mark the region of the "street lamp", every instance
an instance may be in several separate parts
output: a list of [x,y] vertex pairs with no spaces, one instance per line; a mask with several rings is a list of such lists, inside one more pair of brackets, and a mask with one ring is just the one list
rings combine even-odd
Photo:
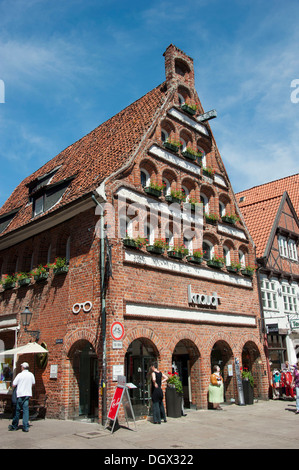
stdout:
[[28,330],[27,328],[30,324],[32,316],[32,312],[29,309],[27,305],[26,308],[21,313],[21,317],[22,325],[24,326],[24,330],[30,334],[31,336],[35,337],[36,341],[38,341],[40,336],[40,330]]

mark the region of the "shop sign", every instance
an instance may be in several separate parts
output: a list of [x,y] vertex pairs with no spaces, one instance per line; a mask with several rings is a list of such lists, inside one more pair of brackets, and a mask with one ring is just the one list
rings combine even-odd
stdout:
[[214,293],[213,291],[212,295],[208,295],[199,293],[192,293],[191,286],[192,285],[188,285],[188,303],[192,305],[200,305],[206,307],[212,307],[217,308],[218,303],[220,298],[215,291]]
[[267,329],[267,334],[278,334],[279,330],[278,325],[278,323],[274,323],[276,324],[268,324],[266,325]]
[[299,329],[299,320],[291,320],[290,324],[291,326],[292,331],[294,329]]

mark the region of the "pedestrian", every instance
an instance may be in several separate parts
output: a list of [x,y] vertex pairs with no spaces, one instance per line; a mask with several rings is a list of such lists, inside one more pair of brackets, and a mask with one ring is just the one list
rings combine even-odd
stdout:
[[29,431],[29,400],[32,395],[32,387],[35,383],[35,379],[33,374],[29,370],[29,364],[25,361],[21,366],[22,371],[17,375],[13,382],[13,386],[17,388],[17,400],[16,411],[11,424],[8,428],[9,431],[14,431],[18,430],[18,426],[20,417],[20,412],[23,411],[22,424],[22,429],[25,433]]
[[151,380],[151,393],[153,414],[153,418],[154,424],[161,424],[161,418],[166,422],[166,417],[165,410],[163,402],[163,392],[161,387],[162,383],[166,381],[168,378],[166,375],[159,371],[157,363],[153,363],[150,368]]
[[293,366],[294,368],[293,374],[293,378],[292,385],[294,385],[296,393],[296,414],[299,414],[299,375],[298,368],[299,362],[297,362],[297,364]]
[[280,386],[281,378],[281,374],[279,370],[277,369],[276,368],[273,372],[273,399],[279,399],[281,394],[280,392],[281,388]]
[[220,368],[217,364],[213,368],[213,373],[210,378],[209,393],[209,402],[213,404],[213,409],[218,410],[222,410],[221,406],[220,405],[224,400],[223,384],[223,380],[220,373]]

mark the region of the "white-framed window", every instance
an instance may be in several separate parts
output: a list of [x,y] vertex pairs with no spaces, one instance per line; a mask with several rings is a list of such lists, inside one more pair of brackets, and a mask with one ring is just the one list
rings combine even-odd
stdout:
[[262,302],[264,308],[269,309],[273,309],[277,310],[278,309],[277,298],[277,293],[275,285],[275,282],[269,281],[270,280],[264,278],[261,282],[261,286]]
[[148,187],[150,184],[150,176],[148,172],[144,169],[142,169],[141,168],[140,173],[141,184],[143,188],[146,187]]
[[164,142],[168,139],[169,135],[167,131],[166,130],[162,128],[161,131],[161,138],[162,142]]
[[186,151],[187,145],[184,139],[180,138],[180,140],[182,144],[181,151],[184,151],[182,152]]
[[297,309],[297,305],[296,290],[294,286],[286,283],[282,283],[282,293],[284,305],[284,311],[287,313],[296,313]]
[[231,261],[230,252],[229,248],[225,246],[223,246],[223,252],[225,261],[225,265],[228,266],[230,266],[231,265]]
[[238,251],[239,261],[242,267],[245,267],[246,263],[245,258],[245,253],[241,250]]
[[163,191],[164,196],[169,195],[170,195],[171,190],[171,186],[169,180],[167,178],[163,178],[162,180],[163,186],[164,184]]
[[188,202],[189,198],[189,192],[188,188],[186,188],[183,184],[182,187],[182,193],[184,193],[186,197],[185,202]]
[[34,216],[41,214],[44,210],[44,195],[41,196],[35,199],[34,204]]
[[207,165],[206,156],[206,152],[200,147],[196,147],[198,148],[198,152],[199,150],[202,154],[201,160],[203,168],[204,167],[208,166]]
[[155,232],[153,226],[151,224],[147,223],[145,226],[144,233],[145,238],[148,239],[148,242],[151,246],[154,242],[155,238]]
[[295,241],[291,239],[287,240],[287,238],[282,236],[278,236],[278,238],[279,252],[282,257],[285,257],[295,261],[298,261],[298,256],[296,243]]
[[219,201],[219,211],[220,217],[225,216],[226,212],[226,210],[225,206],[223,202]]
[[165,233],[165,238],[166,242],[170,248],[171,247],[174,246],[174,239],[173,234],[170,230],[166,230]]
[[295,241],[290,239],[288,242],[288,248],[289,258],[295,261],[298,261],[298,256],[296,243]]
[[182,106],[185,102],[185,100],[183,96],[179,93],[178,92],[178,97],[180,106]]
[[207,261],[212,259],[212,258],[214,254],[214,247],[212,243],[208,241],[204,240],[206,241],[203,241],[203,259]]
[[208,198],[205,194],[201,194],[200,196],[200,200],[203,205],[203,213],[205,214],[209,214],[209,202]]

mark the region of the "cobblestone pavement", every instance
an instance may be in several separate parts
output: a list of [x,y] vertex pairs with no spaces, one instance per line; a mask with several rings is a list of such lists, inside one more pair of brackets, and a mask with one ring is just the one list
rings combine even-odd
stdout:
[[135,430],[134,423],[130,423],[130,429],[122,426],[112,434],[100,424],[77,421],[70,421],[46,419],[31,422],[29,434],[22,432],[21,428],[17,431],[8,431],[8,426],[11,421],[4,418],[0,420],[0,449],[102,449],[102,458],[114,456],[113,450],[126,450],[126,455],[130,455],[130,451],[137,451],[144,448],[144,456],[150,450],[162,451],[166,449],[173,453],[183,453],[187,449],[299,449],[299,415],[294,414],[296,410],[295,401],[270,400],[257,402],[252,405],[243,406],[233,405],[224,406],[222,411],[206,410],[186,410],[187,416],[179,418],[168,418],[167,422],[160,425],[154,424],[149,420],[137,421]]

